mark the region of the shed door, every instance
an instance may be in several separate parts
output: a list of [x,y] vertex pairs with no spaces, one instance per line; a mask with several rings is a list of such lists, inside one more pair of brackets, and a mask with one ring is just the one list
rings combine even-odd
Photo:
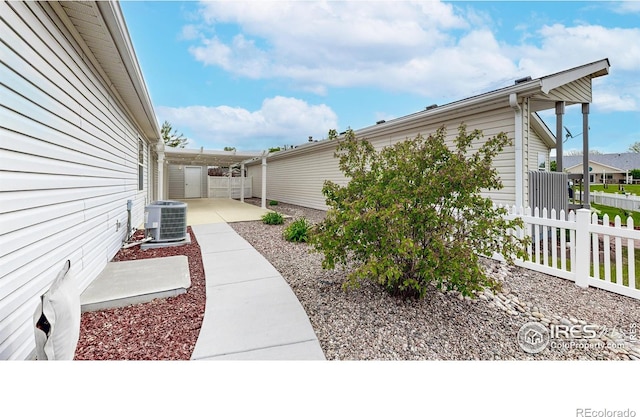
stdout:
[[201,193],[202,167],[185,167],[185,189],[184,187],[185,198],[201,198]]

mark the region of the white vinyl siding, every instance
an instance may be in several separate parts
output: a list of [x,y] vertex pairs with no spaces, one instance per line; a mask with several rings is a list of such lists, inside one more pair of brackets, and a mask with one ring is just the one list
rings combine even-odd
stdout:
[[180,199],[184,198],[184,184],[185,186],[184,170],[182,166],[176,165],[169,165],[167,173],[169,186],[168,191],[168,199]]
[[133,227],[142,223],[147,193],[148,158],[145,151],[142,190],[138,191],[138,136],[143,136],[120,106],[84,56],[78,53],[80,49],[47,3],[1,2],[0,7],[0,125],[0,155],[2,162],[0,169],[0,263],[0,359],[26,359],[35,347],[32,318],[39,296],[47,290],[66,259],[70,259],[73,273],[81,292],[87,287],[119,249],[126,235],[127,215],[126,200],[133,199],[132,222]]
[[[296,150],[281,154],[273,154],[267,161],[267,198],[317,209],[327,209],[321,190],[325,180],[330,180],[342,185],[346,184],[346,180],[338,168],[338,162],[334,155],[336,144],[321,142],[302,151]],[[363,136],[379,149],[409,138],[414,138],[419,132],[424,136],[434,133],[441,125],[446,124],[448,145],[453,146],[453,140],[457,135],[460,123],[465,122],[468,132],[474,129],[481,129],[486,139],[504,131],[510,139],[514,137],[514,112],[509,106],[478,113],[464,115],[445,121],[439,119],[433,122],[426,117],[408,127],[401,125],[394,129],[389,129],[370,132]],[[494,164],[504,185],[503,190],[493,190],[484,194],[499,204],[513,204],[515,200],[515,179],[514,146],[509,146],[495,159]],[[249,175],[253,177],[253,195],[261,197],[261,168],[259,160],[249,166]]]
[[572,103],[588,103],[592,102],[592,81],[590,76],[586,77],[583,77],[574,81],[561,86],[550,91],[544,98],[560,101],[564,101]]
[[[261,193],[262,191],[261,187],[262,181],[262,172],[261,161],[256,165],[246,165],[245,168],[247,171],[247,177],[251,177],[252,187],[252,197],[256,197],[260,198],[262,197]],[[267,176],[269,175],[267,171]]]
[[[274,200],[324,210],[328,209],[321,191],[325,180],[330,180],[342,184],[346,184],[346,180],[338,167],[337,160],[333,157],[335,150],[335,145],[313,152],[305,153],[290,158],[267,160],[267,199]],[[250,167],[249,175],[253,177],[253,195],[261,196],[262,165],[260,161],[257,165]]]

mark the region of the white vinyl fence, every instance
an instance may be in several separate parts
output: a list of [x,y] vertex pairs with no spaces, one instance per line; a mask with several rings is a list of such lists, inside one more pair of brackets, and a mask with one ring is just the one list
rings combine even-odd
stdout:
[[[241,199],[241,187],[242,177],[232,177],[224,176],[226,177],[208,176],[208,198],[226,198]],[[252,196],[252,177],[244,177],[244,197],[248,198]]]
[[636,195],[630,194],[604,193],[606,192],[591,191],[590,196],[590,202],[603,205],[624,209],[630,211],[640,211],[640,197]]
[[635,269],[636,246],[640,247],[640,231],[634,229],[632,217],[627,219],[626,226],[621,226],[621,218],[617,215],[612,226],[606,214],[600,223],[596,214],[591,215],[588,209],[571,210],[568,215],[563,210],[558,215],[553,209],[549,214],[544,208],[541,214],[536,207],[532,215],[530,208],[506,207],[509,213],[507,218],[512,219],[518,217],[523,218],[524,228],[513,231],[519,237],[530,236],[531,242],[528,248],[529,260],[516,259],[516,265],[573,281],[578,285],[584,288],[592,286],[640,300],[640,286]]

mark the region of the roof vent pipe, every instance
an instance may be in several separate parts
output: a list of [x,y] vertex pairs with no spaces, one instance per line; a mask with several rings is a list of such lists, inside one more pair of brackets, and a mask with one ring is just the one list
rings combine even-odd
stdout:
[[379,121],[376,122],[377,125],[385,123],[385,120],[381,120]]
[[516,84],[516,85],[521,83],[530,81],[532,80],[531,76],[527,76],[522,78],[516,79],[514,84]]
[[437,104],[433,104],[428,106],[427,105],[426,110],[431,110],[437,108],[438,106]]

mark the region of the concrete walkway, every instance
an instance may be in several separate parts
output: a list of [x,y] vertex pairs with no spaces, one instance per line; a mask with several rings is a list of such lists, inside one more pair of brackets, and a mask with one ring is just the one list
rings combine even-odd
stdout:
[[325,360],[324,355],[306,313],[295,295],[279,272],[246,241],[226,223],[191,225],[201,249],[206,279],[206,308],[201,330],[192,356],[194,360],[208,359],[217,360]]

